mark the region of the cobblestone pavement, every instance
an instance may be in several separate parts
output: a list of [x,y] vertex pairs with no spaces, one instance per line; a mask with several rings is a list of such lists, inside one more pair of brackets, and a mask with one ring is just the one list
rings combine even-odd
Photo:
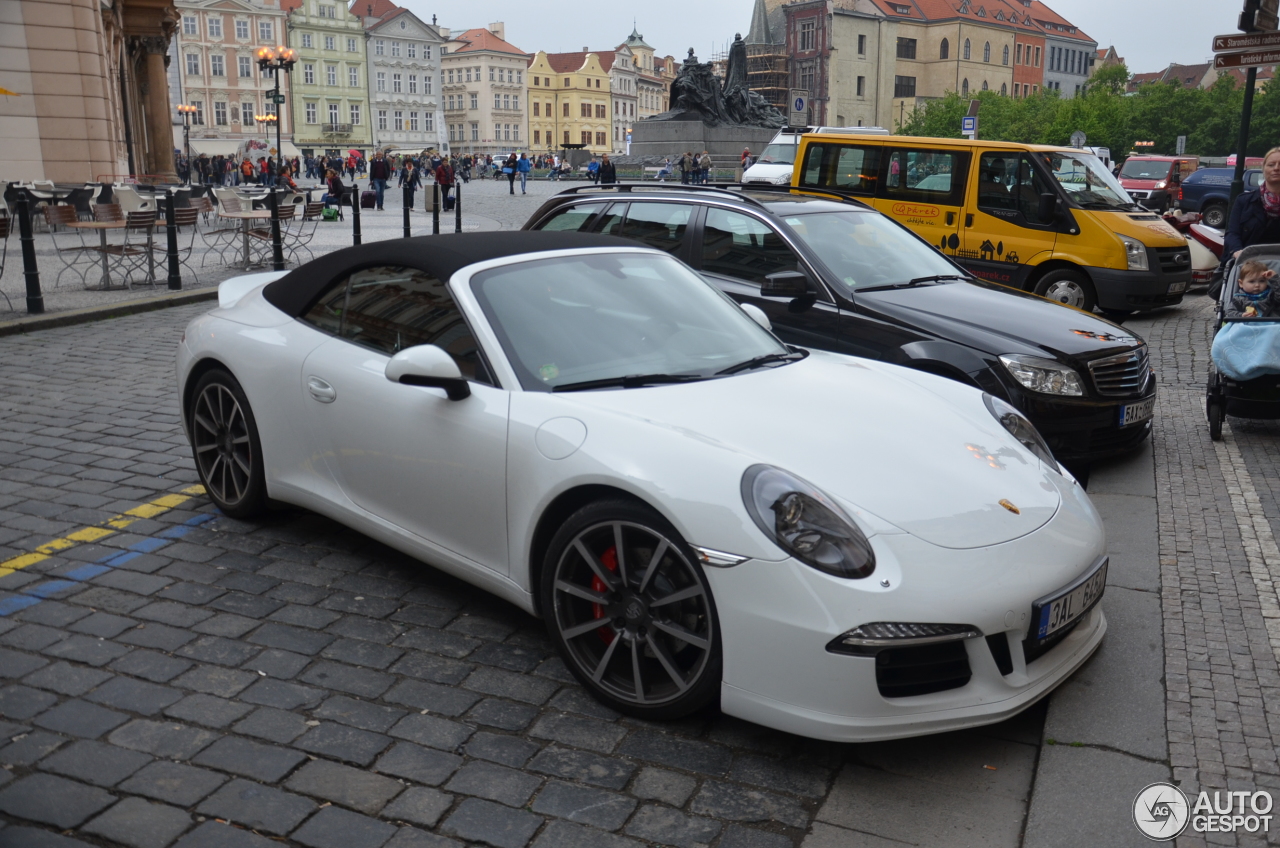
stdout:
[[[645,845],[730,848],[888,844],[855,829],[907,834],[961,832],[955,844],[1018,845],[1039,743],[1042,708],[982,731],[863,746],[817,743],[713,714],[657,725],[621,717],[592,700],[566,673],[536,620],[500,601],[314,514],[286,509],[267,521],[246,523],[218,516],[203,497],[187,493],[196,480],[173,397],[172,354],[182,326],[205,307],[196,305],[0,340],[0,562],[23,556],[0,588],[0,846],[128,845],[136,848],[295,845],[324,848],[490,845],[499,848],[638,848]],[[855,802],[813,819],[838,782]]]

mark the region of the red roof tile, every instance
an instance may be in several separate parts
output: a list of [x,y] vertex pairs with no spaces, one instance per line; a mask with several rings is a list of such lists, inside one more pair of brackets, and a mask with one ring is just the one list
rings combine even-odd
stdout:
[[350,7],[351,12],[360,17],[371,17],[381,19],[400,9],[397,5],[389,0],[354,0]]
[[464,43],[452,51],[453,53],[487,51],[523,55],[528,55],[526,52],[503,40],[487,29],[481,28],[474,28],[453,36],[453,40]]

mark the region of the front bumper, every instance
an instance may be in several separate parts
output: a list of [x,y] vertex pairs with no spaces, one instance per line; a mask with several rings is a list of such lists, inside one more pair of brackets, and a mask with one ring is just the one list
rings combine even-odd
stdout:
[[1155,398],[1155,381],[1150,379],[1147,390],[1141,397],[1124,399],[1098,398],[1061,398],[1023,392],[1010,400],[1027,416],[1047,442],[1055,457],[1061,461],[1092,460],[1133,451],[1151,434],[1151,419],[1123,427],[1119,426],[1121,407]]
[[[807,737],[846,742],[899,738],[994,723],[1020,712],[1060,684],[1097,649],[1107,626],[1100,607],[1094,607],[1063,640],[1029,662],[1021,647],[1030,626],[1031,605],[1036,599],[1070,584],[1093,564],[1105,549],[1101,522],[1081,488],[1061,478],[1062,504],[1053,518],[1039,529],[1004,544],[965,550],[939,548],[908,534],[872,536],[878,564],[874,574],[863,580],[840,580],[790,560],[778,562],[749,561],[733,568],[707,570],[721,619],[724,671],[721,700],[724,713]],[[907,621],[967,624],[984,634],[962,642],[971,675],[962,686],[893,698],[881,694],[876,658],[827,652],[828,642],[855,626],[874,621]],[[1008,644],[1003,673],[992,642]]]
[[[1127,311],[1138,311],[1179,304],[1191,283],[1191,270],[1189,260],[1184,270],[1173,272],[1166,272],[1162,270],[1146,271],[1124,271],[1106,268],[1090,267],[1085,269],[1092,281],[1097,295],[1098,306],[1104,309]],[[1159,269],[1158,261],[1151,266]]]

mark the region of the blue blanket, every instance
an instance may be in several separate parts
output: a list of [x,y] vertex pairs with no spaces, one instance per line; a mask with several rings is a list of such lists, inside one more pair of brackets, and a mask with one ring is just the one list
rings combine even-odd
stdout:
[[1233,322],[1225,325],[1214,338],[1211,351],[1212,360],[1220,372],[1233,379],[1243,381],[1269,374],[1280,374],[1280,323],[1264,322]]

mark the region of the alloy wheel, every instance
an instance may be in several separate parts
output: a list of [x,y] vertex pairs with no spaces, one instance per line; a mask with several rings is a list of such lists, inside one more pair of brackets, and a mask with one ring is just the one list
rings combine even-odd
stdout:
[[201,391],[192,408],[191,425],[193,445],[202,480],[218,502],[230,505],[239,504],[249,493],[255,459],[247,421],[241,406],[230,389],[220,382],[211,382]]
[[715,629],[708,590],[700,573],[671,539],[643,524],[625,521],[608,521],[593,525],[578,533],[565,548],[556,566],[553,585],[554,623],[569,656],[580,672],[611,697],[631,706],[658,707],[681,698],[699,683],[712,655]]

